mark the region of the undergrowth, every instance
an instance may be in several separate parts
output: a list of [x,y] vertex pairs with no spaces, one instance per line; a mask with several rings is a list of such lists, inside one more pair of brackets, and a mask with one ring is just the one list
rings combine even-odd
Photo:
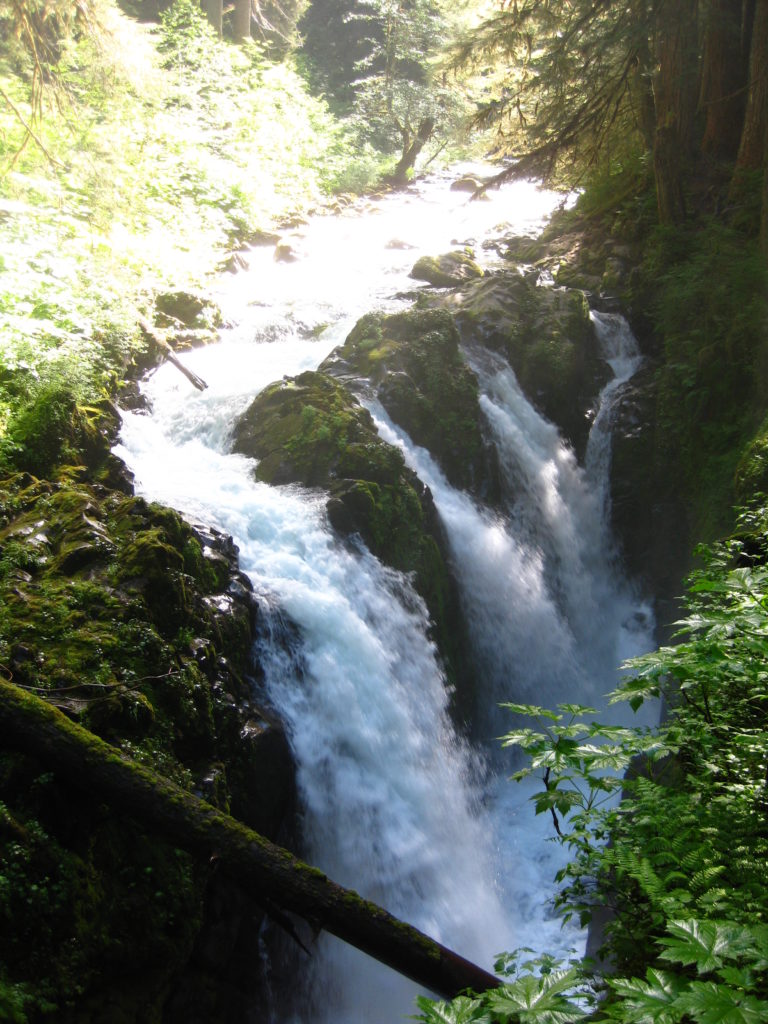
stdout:
[[103,0],[89,32],[78,31],[59,41],[55,63],[46,66],[46,87],[40,92],[34,61],[18,40],[8,37],[0,47],[0,436],[23,403],[51,374],[77,382],[77,400],[92,400],[113,389],[145,347],[136,323],[160,290],[204,287],[225,256],[260,230],[270,229],[322,203],[336,190],[365,185],[376,170],[375,156],[367,152],[354,156],[349,135],[331,116],[323,100],[313,98],[291,63],[271,64],[255,43],[240,48],[216,39],[193,0],[176,0],[157,27],[138,24]]
[[768,1018],[768,895],[763,874],[768,849],[766,765],[768,726],[765,668],[768,650],[768,513],[763,506],[741,515],[737,537],[699,553],[704,566],[690,578],[686,616],[679,624],[678,643],[628,662],[630,673],[612,699],[638,707],[647,700],[663,700],[669,712],[658,729],[607,727],[592,719],[596,709],[562,704],[556,711],[525,705],[506,705],[530,721],[506,735],[504,745],[522,747],[530,761],[514,778],[539,775],[543,786],[534,797],[537,812],[553,816],[557,840],[567,847],[572,858],[557,878],[563,885],[556,904],[565,918],[576,915],[586,924],[596,908],[610,907],[600,967],[587,960],[565,963],[546,956],[525,961],[523,950],[500,958],[496,968],[509,979],[500,989],[443,1005],[420,999],[421,1022],[448,1024],[521,1021],[527,1024],[564,1024],[581,1018],[637,1024],[759,1024]]

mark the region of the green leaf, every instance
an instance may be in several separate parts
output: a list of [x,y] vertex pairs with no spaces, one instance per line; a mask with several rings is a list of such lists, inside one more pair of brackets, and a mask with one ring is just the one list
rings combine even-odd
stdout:
[[608,983],[621,999],[612,1015],[626,1024],[677,1024],[683,1015],[676,1003],[681,990],[681,982],[673,975],[649,968],[646,974],[646,981],[639,979],[623,979],[607,978]]
[[668,922],[667,928],[672,937],[663,937],[659,941],[664,948],[660,958],[685,965],[695,965],[699,974],[712,972],[723,965],[723,959],[733,959],[743,951],[749,939],[744,933],[744,929],[729,922],[688,920]]
[[424,996],[418,996],[416,1001],[421,1013],[411,1019],[424,1022],[424,1024],[490,1024],[490,1015],[483,1008],[481,999],[459,996],[450,1003],[434,1001]]
[[585,1012],[565,995],[577,986],[581,979],[581,972],[576,967],[565,970],[552,972],[541,977],[526,975],[511,983],[486,994],[487,1003],[493,1015],[506,1021],[511,1019],[538,1024],[570,1024],[574,1021],[585,1016]]
[[550,709],[535,705],[510,702],[505,702],[498,705],[514,713],[534,717],[545,718],[552,721],[559,721],[562,716],[556,712]]
[[758,999],[739,990],[710,981],[702,982],[695,981],[690,984],[690,989],[679,997],[678,1006],[699,1024],[764,1024],[768,1019],[768,1002]]

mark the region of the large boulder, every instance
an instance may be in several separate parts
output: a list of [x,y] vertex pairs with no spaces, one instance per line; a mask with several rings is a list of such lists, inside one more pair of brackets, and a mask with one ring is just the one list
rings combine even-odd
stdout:
[[469,280],[483,277],[484,271],[475,261],[471,251],[459,250],[435,257],[429,256],[424,256],[418,259],[411,271],[410,276],[418,280],[423,280],[435,287],[444,288],[449,288],[458,286]]
[[434,636],[453,684],[461,681],[466,674],[463,633],[456,586],[443,555],[443,537],[430,492],[406,465],[401,452],[381,439],[370,414],[341,382],[322,372],[309,371],[270,385],[257,397],[236,424],[233,436],[233,450],[259,460],[254,473],[259,479],[272,484],[298,483],[327,490],[327,513],[332,526],[342,537],[360,536],[370,550],[385,563],[398,570],[412,574],[415,587],[425,600],[434,626]]
[[581,291],[539,286],[536,274],[522,274],[516,270],[496,273],[465,287],[461,293],[444,300],[444,304],[453,310],[463,335],[468,341],[476,340],[505,354],[527,396],[545,416],[558,426],[579,457],[584,454],[598,394],[610,376],[610,371],[603,359],[590,317],[587,299]]
[[494,494],[494,475],[492,461],[483,442],[477,380],[461,355],[458,332],[451,314],[441,310],[413,310],[392,315],[376,313],[365,315],[355,326],[343,345],[327,359],[322,368],[332,374],[362,378],[373,384],[379,399],[393,420],[406,431],[415,443],[429,450],[453,485],[492,498]]

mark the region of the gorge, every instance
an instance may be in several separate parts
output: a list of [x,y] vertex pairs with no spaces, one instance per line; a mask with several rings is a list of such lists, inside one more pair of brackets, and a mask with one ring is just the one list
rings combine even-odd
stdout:
[[[505,781],[511,767],[493,739],[511,725],[495,707],[504,700],[601,702],[622,660],[654,645],[650,601],[623,577],[609,518],[610,430],[614,400],[641,361],[625,321],[615,314],[587,313],[582,292],[566,293],[538,270],[500,259],[506,235],[533,234],[557,200],[528,183],[508,185],[480,203],[450,189],[455,171],[336,217],[316,217],[290,241],[298,259],[276,263],[270,248],[249,250],[246,268],[223,281],[217,300],[228,322],[216,344],[184,353],[184,363],[209,384],[198,394],[167,364],[142,385],[147,407],[124,412],[117,453],[134,473],[136,492],[233,537],[258,602],[254,700],[283,723],[295,762],[298,806],[295,840],[304,859],[488,968],[496,953],[519,946],[558,952],[584,944],[579,931],[562,931],[546,908],[559,853],[547,840],[549,821],[534,817],[526,788]],[[314,944],[309,967],[299,951],[286,951],[266,928],[262,944],[264,977],[273,977],[271,1021],[390,1021],[413,1010],[414,989],[325,937]],[[506,274],[526,281],[525,303],[543,295],[538,330],[575,328],[588,355],[576,353],[576,378],[565,366],[560,388],[577,378],[582,392],[591,390],[582,362],[598,370],[587,402],[593,425],[570,444],[522,389],[504,354],[502,318],[478,314],[480,289],[491,290]],[[409,332],[439,347],[438,361],[465,363],[473,382],[478,437],[472,473],[456,451],[429,454],[396,421],[428,425],[416,415],[438,368],[425,357],[422,380],[397,360],[408,360]],[[402,457],[385,472],[368,434],[353,438],[369,460],[356,475],[371,482],[360,505],[361,487],[338,491],[350,469],[337,470],[327,446],[350,440],[346,406],[321,407],[320,390],[305,391],[300,413],[282,411],[278,402],[327,375],[344,385],[352,406],[357,393],[380,439]],[[284,378],[273,397],[288,465],[270,469],[277,486],[253,478],[269,463],[231,452],[231,433],[258,393]],[[390,527],[421,519],[418,530],[432,537],[432,572],[391,548],[380,561],[359,538],[378,535],[369,503],[408,485],[422,502],[388,519]],[[477,265],[464,292],[419,286],[408,274],[418,258],[467,248]],[[440,650],[440,639],[455,631],[457,614],[470,651]],[[454,397],[438,394],[431,415],[449,419]],[[332,513],[326,481],[347,513]],[[452,587],[459,607],[447,625]],[[361,358],[375,372],[361,373]]]

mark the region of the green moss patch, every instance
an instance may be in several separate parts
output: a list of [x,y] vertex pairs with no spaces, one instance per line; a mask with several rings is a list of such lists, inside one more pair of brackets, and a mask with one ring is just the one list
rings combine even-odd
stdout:
[[[276,829],[290,790],[290,766],[284,739],[261,718],[251,699],[252,609],[247,599],[234,599],[227,590],[236,570],[233,547],[197,532],[172,511],[94,484],[49,482],[19,473],[0,482],[0,665],[6,678],[52,703],[139,762],[187,788],[194,788],[264,832]],[[74,792],[25,756],[0,751],[0,998],[31,1022],[53,1014],[60,1021],[153,1021],[189,957],[203,920],[206,871],[85,793]]]
[[360,319],[337,354],[327,365],[332,373],[334,360],[339,359],[376,385],[378,396],[390,415],[414,441],[432,453],[451,482],[461,488],[480,488],[485,475],[484,454],[481,431],[477,380],[461,356],[458,331],[451,315],[443,310],[413,310],[392,315],[370,314]]

